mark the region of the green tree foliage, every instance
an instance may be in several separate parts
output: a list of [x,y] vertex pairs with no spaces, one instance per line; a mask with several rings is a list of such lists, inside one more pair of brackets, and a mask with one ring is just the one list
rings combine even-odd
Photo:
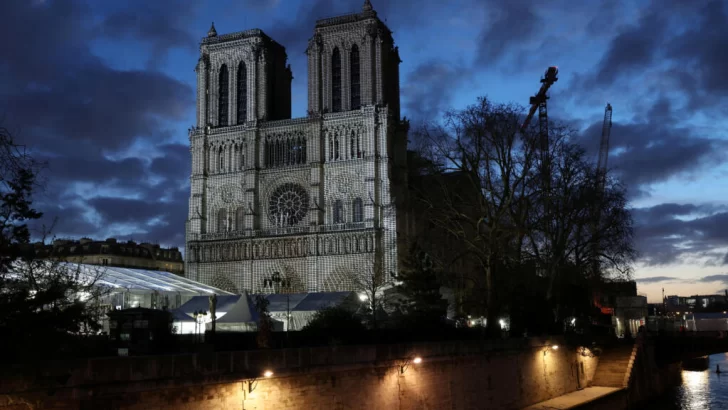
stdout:
[[325,308],[316,312],[312,318],[302,330],[308,340],[315,343],[326,343],[332,345],[354,342],[367,330],[361,317],[354,312],[342,307],[338,307],[334,306]]

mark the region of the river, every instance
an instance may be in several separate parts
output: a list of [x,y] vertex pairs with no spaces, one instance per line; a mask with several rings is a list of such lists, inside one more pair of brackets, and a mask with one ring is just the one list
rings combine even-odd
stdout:
[[[667,394],[652,402],[647,409],[654,410],[728,410],[728,353],[711,355],[709,369],[701,372],[691,371],[683,371],[682,376],[683,381],[681,385],[672,389]],[[715,374],[716,365],[720,365],[721,370],[725,373]]]

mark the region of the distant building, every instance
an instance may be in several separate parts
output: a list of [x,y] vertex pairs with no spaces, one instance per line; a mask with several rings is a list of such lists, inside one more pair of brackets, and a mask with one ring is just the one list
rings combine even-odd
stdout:
[[665,307],[668,312],[685,312],[695,310],[722,310],[726,309],[728,302],[728,295],[713,294],[715,295],[695,295],[686,297],[682,296],[673,295],[665,297]]
[[146,269],[170,272],[179,275],[184,275],[184,261],[181,253],[177,247],[169,248],[162,248],[159,244],[137,243],[133,241],[119,242],[114,238],[110,238],[103,241],[97,241],[87,238],[83,238],[79,240],[58,239],[53,241],[52,245],[36,244],[36,252],[40,257],[59,258],[67,262],[138,269]]

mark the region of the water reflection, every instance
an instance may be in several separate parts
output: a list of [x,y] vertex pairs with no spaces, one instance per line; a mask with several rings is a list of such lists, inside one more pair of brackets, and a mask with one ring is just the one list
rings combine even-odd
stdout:
[[709,369],[701,372],[689,371],[683,371],[682,376],[683,381],[681,386],[672,389],[669,393],[652,403],[649,409],[682,410],[728,410],[728,373],[718,374],[714,372],[718,364],[724,372],[728,369],[728,353],[709,356],[710,364]]

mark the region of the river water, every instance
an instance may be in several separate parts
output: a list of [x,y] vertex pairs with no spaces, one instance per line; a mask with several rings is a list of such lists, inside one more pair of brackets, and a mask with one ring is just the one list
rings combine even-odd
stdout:
[[[682,371],[682,383],[657,400],[651,403],[648,409],[653,410],[675,410],[679,409],[700,410],[728,410],[728,353],[711,355],[709,369],[701,372],[691,371]],[[720,364],[720,369],[725,373],[715,374],[716,366]]]

